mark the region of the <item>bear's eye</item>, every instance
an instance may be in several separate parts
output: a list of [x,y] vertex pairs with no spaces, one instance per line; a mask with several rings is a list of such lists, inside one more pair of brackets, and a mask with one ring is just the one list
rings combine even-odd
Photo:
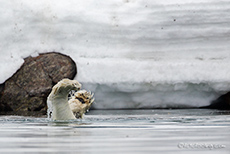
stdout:
[[84,100],[81,98],[76,98],[83,104],[85,104]]

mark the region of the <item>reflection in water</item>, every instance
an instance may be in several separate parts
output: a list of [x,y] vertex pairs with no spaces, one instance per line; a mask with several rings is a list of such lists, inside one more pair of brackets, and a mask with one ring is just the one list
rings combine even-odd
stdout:
[[[173,153],[177,152],[186,153],[191,153],[195,151],[197,153],[228,153],[230,150],[230,144],[229,140],[230,136],[230,115],[229,111],[208,110],[198,110],[195,109],[191,110],[112,110],[102,111],[94,110],[82,120],[62,121],[52,121],[47,118],[39,118],[16,116],[0,116],[0,153],[10,152],[11,153],[16,151],[19,153],[30,152],[28,153],[37,152],[38,153],[43,152],[64,153],[68,152],[73,153],[130,153]],[[197,147],[190,149],[188,145],[199,146],[204,144],[209,145],[218,145],[222,147],[210,149]],[[185,145],[181,148],[178,148],[178,145]]]

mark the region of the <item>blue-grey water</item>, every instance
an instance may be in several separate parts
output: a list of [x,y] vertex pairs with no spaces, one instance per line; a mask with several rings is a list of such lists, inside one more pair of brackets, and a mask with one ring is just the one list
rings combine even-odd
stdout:
[[197,109],[182,109],[180,110],[93,110],[88,113],[83,120],[78,120],[66,122],[55,122],[43,117],[4,116],[0,116],[0,153],[75,153],[83,154],[86,153],[143,153],[180,153],[217,154],[230,154],[230,111],[209,110]]

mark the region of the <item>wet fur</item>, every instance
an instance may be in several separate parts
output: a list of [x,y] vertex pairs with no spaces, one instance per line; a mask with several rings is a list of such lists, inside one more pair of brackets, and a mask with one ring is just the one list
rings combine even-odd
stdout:
[[52,117],[50,117],[54,120],[67,120],[76,119],[68,103],[68,95],[71,90],[80,90],[81,86],[81,84],[75,80],[64,79],[60,81],[53,87],[51,92],[48,97],[48,100],[52,102]]
[[79,90],[81,91],[77,91],[72,97],[69,101],[69,104],[72,111],[76,118],[82,118],[85,113],[86,112],[88,111],[94,101],[93,94],[90,94],[92,93],[85,91],[87,90]]
[[[54,120],[70,120],[78,118],[82,118],[86,111],[88,111],[94,100],[93,95],[85,90],[80,90],[81,86],[81,84],[75,80],[64,79],[60,81],[53,87],[51,92],[49,96],[48,95],[48,100],[52,102],[52,114],[51,118]],[[71,96],[70,100],[68,100],[69,96],[69,94],[74,91],[77,91]]]

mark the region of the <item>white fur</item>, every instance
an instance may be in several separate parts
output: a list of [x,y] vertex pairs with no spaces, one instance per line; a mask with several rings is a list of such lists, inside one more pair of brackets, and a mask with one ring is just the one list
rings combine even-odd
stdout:
[[68,101],[68,98],[67,97],[62,99],[57,99],[52,103],[53,107],[52,119],[55,120],[67,120],[76,119],[71,109],[70,108]]
[[[70,107],[70,108],[75,116],[75,117],[79,118],[83,118],[84,114],[88,111],[94,101],[93,94],[90,92],[85,91],[87,90],[80,90],[74,93],[74,94],[68,102]],[[79,100],[80,98],[81,100],[81,101]]]
[[81,88],[81,84],[79,83],[75,80],[64,79],[60,81],[53,87],[51,92],[48,97],[48,100],[52,102],[52,114],[51,118],[54,120],[67,120],[76,119],[73,113],[70,108],[68,101],[68,95],[71,90],[78,90]]

